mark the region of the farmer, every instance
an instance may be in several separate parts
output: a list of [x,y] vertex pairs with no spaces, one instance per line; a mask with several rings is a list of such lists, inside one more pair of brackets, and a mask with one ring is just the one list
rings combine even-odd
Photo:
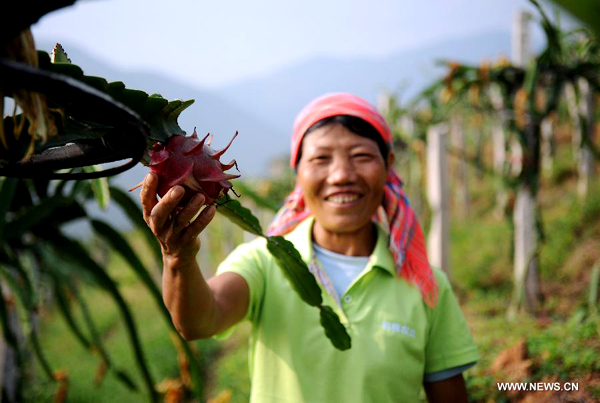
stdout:
[[359,97],[342,92],[319,97],[304,108],[295,120],[291,151],[291,165],[296,171],[296,187],[270,226],[269,234],[282,234],[293,243],[324,290],[324,303],[334,308],[352,339],[352,348],[342,352],[334,348],[319,323],[319,311],[303,302],[293,291],[261,238],[237,247],[219,267],[217,275],[205,281],[197,264],[196,256],[200,248],[199,234],[215,215],[215,206],[206,207],[192,222],[204,200],[201,195],[181,209],[176,207],[184,192],[183,187],[175,186],[158,202],[156,197],[157,177],[151,174],[147,176],[141,195],[145,220],[161,244],[163,256],[163,297],[175,325],[184,338],[191,340],[219,335],[244,318],[252,322],[250,361],[253,402],[417,402],[423,387],[430,402],[467,402],[467,395],[462,372],[477,361],[479,355],[445,274],[428,265],[422,230],[402,188],[402,182],[393,169],[394,157],[390,129],[376,109]]

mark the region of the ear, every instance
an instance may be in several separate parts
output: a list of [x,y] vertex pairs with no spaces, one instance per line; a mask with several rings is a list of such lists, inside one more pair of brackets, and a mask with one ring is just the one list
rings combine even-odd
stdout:
[[395,159],[395,154],[391,151],[388,152],[387,162],[387,166],[388,168],[393,166]]

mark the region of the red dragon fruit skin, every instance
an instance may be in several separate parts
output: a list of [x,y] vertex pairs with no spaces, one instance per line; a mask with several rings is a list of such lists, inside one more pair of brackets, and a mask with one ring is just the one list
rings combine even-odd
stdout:
[[173,186],[180,185],[184,187],[185,193],[179,205],[184,205],[197,193],[203,193],[206,199],[204,204],[212,204],[220,197],[226,194],[233,187],[229,180],[237,178],[241,175],[228,174],[224,172],[236,165],[235,159],[227,164],[222,164],[219,159],[230,146],[239,133],[236,132],[226,147],[221,150],[216,151],[209,146],[213,136],[209,134],[200,141],[195,130],[191,137],[179,136],[172,136],[166,145],[157,141],[149,153],[151,158],[150,171],[158,176],[158,184],[157,193],[162,198]]

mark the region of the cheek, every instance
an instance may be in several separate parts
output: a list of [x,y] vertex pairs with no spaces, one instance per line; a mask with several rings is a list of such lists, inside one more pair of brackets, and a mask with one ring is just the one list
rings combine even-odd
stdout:
[[320,183],[318,172],[311,168],[306,166],[298,165],[298,169],[296,178],[296,182],[303,190],[305,194],[313,194],[317,192],[319,187],[319,181]]

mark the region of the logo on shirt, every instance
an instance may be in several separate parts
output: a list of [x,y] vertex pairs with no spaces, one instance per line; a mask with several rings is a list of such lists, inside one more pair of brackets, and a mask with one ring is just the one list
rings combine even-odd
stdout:
[[415,329],[411,328],[408,326],[399,324],[399,323],[384,320],[382,323],[382,329],[392,331],[392,332],[406,335],[412,338],[414,338],[416,333]]

